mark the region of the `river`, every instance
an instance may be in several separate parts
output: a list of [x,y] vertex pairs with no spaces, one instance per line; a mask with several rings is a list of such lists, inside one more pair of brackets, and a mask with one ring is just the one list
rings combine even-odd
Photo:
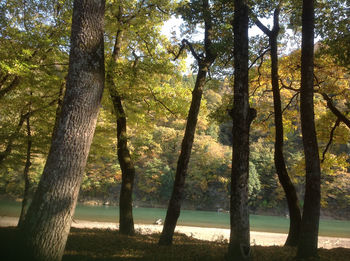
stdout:
[[[229,213],[223,212],[188,210],[182,210],[178,221],[178,225],[204,227],[229,228]],[[119,216],[119,209],[115,206],[89,206],[78,204],[74,216],[75,219],[106,222],[118,222]],[[268,232],[287,233],[289,225],[289,219],[284,217],[255,215],[250,215],[250,224],[251,230],[256,231]],[[350,237],[350,221],[330,220],[320,220],[320,235],[325,236]],[[133,208],[134,219],[136,224],[152,224],[155,220],[160,219],[164,220],[166,213],[166,209],[156,208]],[[0,200],[0,216],[18,217],[20,213],[20,203],[6,200]]]

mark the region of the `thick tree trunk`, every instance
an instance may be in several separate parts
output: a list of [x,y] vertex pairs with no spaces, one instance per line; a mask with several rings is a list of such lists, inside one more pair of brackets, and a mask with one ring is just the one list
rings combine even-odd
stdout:
[[23,260],[33,260],[58,261],[62,258],[74,211],[89,151],[95,128],[104,85],[104,44],[103,40],[104,10],[105,2],[92,0],[74,0],[71,40],[71,46],[67,86],[58,127],[53,139],[41,180],[28,211],[21,230],[21,237],[24,248],[23,255]]
[[249,134],[251,122],[256,115],[256,110],[249,108],[248,77],[248,8],[243,0],[235,0],[234,21],[233,19],[234,42],[234,104],[231,116],[233,117],[233,148],[231,182],[230,219],[230,239],[228,251],[228,260],[250,260],[250,234],[248,202],[249,155]]
[[280,182],[285,192],[290,216],[290,224],[288,236],[285,245],[292,246],[296,246],[298,242],[301,220],[301,214],[298,197],[294,186],[289,177],[287,170],[283,153],[284,138],[283,129],[283,119],[281,105],[280,88],[279,90],[278,63],[277,40],[279,29],[279,21],[278,17],[279,13],[279,9],[276,9],[274,16],[274,26],[269,37],[271,52],[271,78],[273,94],[274,104],[275,133],[275,147],[274,158],[276,171]]
[[207,65],[200,64],[194,89],[192,93],[192,99],[187,121],[184,137],[182,141],[180,156],[178,160],[174,184],[172,194],[170,199],[164,224],[162,233],[159,241],[159,245],[168,245],[172,244],[173,236],[177,221],[180,214],[181,204],[182,202],[186,175],[192,147],[198,118],[202,95],[205,84],[206,77],[210,64],[205,64]]
[[[123,34],[123,30],[117,30],[116,37],[112,57],[109,68],[107,73],[106,80],[109,92],[113,105],[116,117],[117,127],[117,154],[122,173],[122,181],[119,204],[119,230],[121,234],[132,235],[135,233],[134,226],[132,206],[132,195],[135,173],[135,169],[134,164],[131,158],[127,142],[127,124],[125,111],[122,103],[122,99],[113,81],[113,69],[117,63],[120,56]],[[121,9],[118,15],[121,16]]]
[[21,211],[18,224],[17,227],[21,227],[24,221],[26,213],[28,201],[30,184],[29,177],[29,169],[31,165],[31,155],[32,139],[31,134],[30,119],[29,116],[26,120],[27,130],[27,151],[25,167],[23,173],[24,183],[24,190]]
[[313,101],[314,89],[313,85],[314,55],[314,4],[313,0],[303,0],[302,26],[301,83],[300,101],[302,134],[305,158],[306,176],[305,194],[302,221],[297,253],[297,258],[305,258],[317,256],[317,250],[320,208],[320,164],[319,155],[314,118],[314,105]]
[[62,105],[65,91],[66,81],[61,85],[58,95],[58,97],[55,117],[55,121],[52,133],[52,137],[51,140],[53,140],[54,136],[54,135],[56,132],[58,127],[60,116],[62,109]]

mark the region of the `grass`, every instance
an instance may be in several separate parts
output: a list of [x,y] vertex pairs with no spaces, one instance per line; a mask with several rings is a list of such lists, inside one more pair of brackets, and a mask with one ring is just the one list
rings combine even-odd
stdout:
[[[135,260],[139,261],[143,260],[156,261],[195,261],[224,260],[225,254],[227,250],[227,243],[223,242],[215,242],[203,241],[191,238],[181,234],[175,234],[173,246],[157,246],[159,234],[144,235],[138,234],[132,237],[119,234],[117,231],[106,229],[77,229],[73,228],[69,236],[64,256],[62,261],[79,261],[96,260],[100,261]],[[257,261],[276,261],[293,260],[297,249],[289,247],[270,247],[252,246],[252,260]],[[16,236],[17,230],[14,228],[0,228],[0,245],[4,248],[0,253],[0,260],[8,260],[8,256],[10,249],[15,249],[15,251],[19,251],[16,247]],[[323,249],[319,249],[320,261],[343,261],[350,260],[350,249],[339,248],[329,250]]]

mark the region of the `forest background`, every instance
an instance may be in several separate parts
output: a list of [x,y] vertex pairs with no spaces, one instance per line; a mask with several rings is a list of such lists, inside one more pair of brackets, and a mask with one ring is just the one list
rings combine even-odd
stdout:
[[[186,52],[175,58],[179,52],[181,40],[175,34],[170,39],[161,34],[162,26],[175,13],[177,2],[159,1],[111,1],[107,3],[106,14],[105,45],[107,61],[112,54],[116,28],[126,30],[120,50],[120,58],[113,70],[119,92],[122,98],[128,125],[128,144],[136,170],[135,183],[133,194],[134,206],[166,207],[172,190],[178,156],[196,76],[196,63],[189,71],[186,67]],[[15,198],[22,197],[25,185],[23,176],[28,174],[30,185],[30,195],[34,192],[43,170],[64,91],[67,71],[72,1],[48,1],[34,1],[5,1],[1,3],[0,30],[0,193]],[[336,33],[346,32],[349,26],[342,12],[340,1],[319,1],[323,11],[318,13],[318,20],[327,21],[316,27],[321,42],[316,46],[315,75],[315,116],[322,166],[322,197],[321,202],[323,215],[349,219],[350,207],[350,128],[330,110],[332,104],[348,118],[350,110],[349,61],[344,55],[348,54],[339,45],[347,42],[332,42]],[[230,181],[232,153],[232,120],[228,113],[232,105],[232,88],[233,82],[232,57],[224,54],[213,64],[204,92],[185,187],[184,208],[206,210],[229,209]],[[250,60],[250,105],[257,109],[257,117],[251,125],[249,203],[251,213],[286,214],[288,210],[283,190],[279,183],[274,165],[274,133],[273,108],[267,38],[262,35],[251,37]],[[118,204],[121,186],[121,172],[117,157],[117,147],[115,110],[106,89],[80,195],[79,201]],[[300,199],[304,198],[304,161],[299,112],[300,60],[299,47],[290,53],[279,52],[279,69],[285,138],[284,153],[287,167]],[[279,44],[279,50],[286,49],[290,37],[285,33],[287,28],[292,29],[295,43],[300,46],[300,21],[294,21],[288,3],[281,13],[282,29]],[[188,16],[181,37],[191,42],[194,47],[200,49],[198,38],[192,38],[198,28]],[[229,23],[223,23],[216,30],[216,43],[229,45],[232,40],[224,33],[231,30]],[[273,8],[262,5],[258,11],[265,17],[269,17]],[[118,19],[114,19],[121,9],[124,14]],[[220,19],[226,18],[222,13]]]

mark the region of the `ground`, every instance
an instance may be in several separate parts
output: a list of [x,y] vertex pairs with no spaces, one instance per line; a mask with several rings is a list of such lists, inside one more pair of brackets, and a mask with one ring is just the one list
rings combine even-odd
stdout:
[[[83,260],[99,261],[103,260],[107,261],[130,260],[140,261],[144,260],[165,261],[190,261],[197,260],[204,261],[211,260],[215,261],[224,260],[228,245],[226,239],[226,229],[203,228],[189,227],[179,227],[178,230],[184,233],[175,233],[174,242],[172,246],[158,246],[157,244],[162,226],[152,225],[136,225],[137,233],[135,236],[125,236],[120,234],[116,228],[116,224],[110,223],[99,223],[79,220],[74,222],[68,240],[64,256],[62,261],[85,261]],[[273,246],[263,246],[257,245],[261,239],[264,245],[271,240],[280,244],[284,242],[285,235],[280,233],[280,237],[272,237],[274,233],[262,233],[252,232],[252,241],[255,241],[252,245],[252,261],[290,261],[294,260],[296,249],[291,247]],[[20,251],[17,245],[16,235],[20,235],[14,226],[16,223],[16,218],[10,218],[0,217],[0,239],[0,245],[3,249],[0,253],[0,260],[14,260],[12,254]],[[321,248],[318,252],[321,261],[343,261],[350,260],[350,248],[339,248],[327,249]],[[194,237],[203,237],[208,240],[200,240]]]
[[[211,241],[222,242],[228,241],[230,232],[230,229],[216,228],[190,227],[189,226],[176,226],[176,232],[185,234],[189,237],[192,237],[196,239]],[[251,231],[251,245],[270,246],[282,246],[287,238],[287,234],[261,232]],[[346,248],[350,248],[350,238],[324,237],[319,236],[318,248],[324,248],[328,249],[340,247]],[[98,222],[79,220],[74,220],[71,227],[80,228],[86,228],[116,229],[118,228],[116,223]],[[141,234],[145,234],[160,233],[162,229],[162,225],[135,224],[135,229]],[[0,226],[16,226],[18,219],[13,217],[0,217]]]

